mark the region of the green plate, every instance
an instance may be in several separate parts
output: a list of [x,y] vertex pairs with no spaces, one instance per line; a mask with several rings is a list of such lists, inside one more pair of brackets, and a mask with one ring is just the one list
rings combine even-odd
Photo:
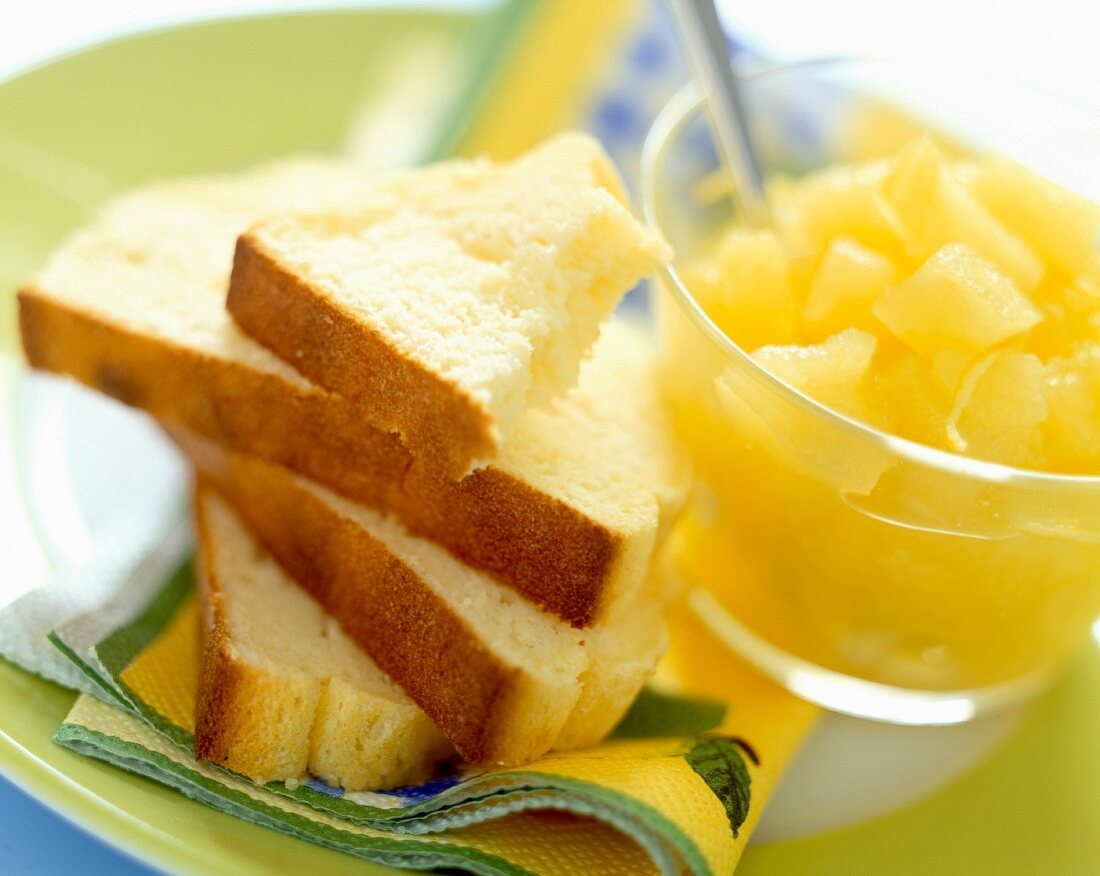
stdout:
[[[291,153],[341,150],[353,137],[356,121],[398,88],[429,90],[455,70],[417,69],[408,60],[447,64],[457,54],[480,51],[482,16],[423,11],[360,11],[293,14],[224,20],[151,32],[109,42],[32,70],[0,85],[0,289],[6,292],[30,273],[64,233],[79,224],[105,195],[157,177],[232,170]],[[0,325],[7,340],[12,338],[12,307],[0,307]],[[405,147],[395,130],[393,153]],[[415,92],[404,101],[416,103]]]
[[[52,247],[110,193],[156,177],[239,168],[288,153],[339,150],[347,144],[355,120],[374,107],[379,85],[394,87],[394,75],[416,76],[405,62],[410,57],[436,61],[478,52],[480,16],[426,11],[357,11],[296,14],[224,20],[141,34],[106,43],[27,72],[0,85],[0,350],[13,351],[15,286],[35,269]],[[0,662],[0,771],[25,791],[102,839],[155,866],[180,873],[380,873],[392,871],[296,840],[208,809],[150,781],[74,755],[50,742],[73,700],[73,694]],[[0,461],[0,520],[16,543],[3,545],[21,557],[17,567],[28,575],[41,570],[45,560],[23,520],[8,457]],[[0,367],[0,415],[11,412],[11,360]],[[10,457],[9,434],[0,436],[0,452]],[[0,604],[8,586],[0,581]]]
[[[111,192],[157,176],[237,168],[288,152],[338,149],[347,142],[350,120],[360,116],[380,87],[394,88],[393,69],[410,76],[401,59],[474,45],[477,16],[420,12],[333,12],[228,20],[144,34],[105,44],[29,72],[0,86],[0,334],[0,348],[15,336],[10,290],[33,269],[64,233],[84,220],[95,203]],[[1033,873],[1100,874],[1100,649],[1093,643],[1008,744],[952,785],[896,813],[830,835],[749,848],[739,874]],[[152,864],[172,871],[234,874],[288,872],[377,873],[390,872],[215,812],[147,780],[69,753],[49,741],[72,701],[72,694],[0,663],[0,770],[26,791],[105,840]],[[43,559],[30,531],[9,514],[19,508],[7,459],[0,459],[0,519],[16,543],[3,542],[11,569],[41,570]],[[0,372],[0,409],[9,410],[10,366]],[[0,456],[11,454],[0,439]],[[844,764],[835,770],[843,783]]]

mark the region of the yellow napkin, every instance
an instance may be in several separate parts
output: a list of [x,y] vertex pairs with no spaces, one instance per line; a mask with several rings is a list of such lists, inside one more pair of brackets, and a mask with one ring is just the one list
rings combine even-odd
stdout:
[[102,687],[105,703],[83,695],[58,732],[59,743],[160,780],[209,805],[323,845],[383,863],[418,868],[451,867],[486,873],[609,874],[679,872],[722,874],[732,871],[780,774],[812,722],[816,710],[756,675],[728,652],[688,613],[673,618],[671,651],[661,666],[655,689],[643,695],[614,738],[591,750],[551,754],[530,765],[514,769],[462,766],[419,787],[379,793],[346,793],[313,781],[294,788],[276,783],[264,787],[193,758],[190,747],[198,673],[197,607],[186,566],[130,624],[110,632],[87,653],[76,653],[58,636],[55,643]]

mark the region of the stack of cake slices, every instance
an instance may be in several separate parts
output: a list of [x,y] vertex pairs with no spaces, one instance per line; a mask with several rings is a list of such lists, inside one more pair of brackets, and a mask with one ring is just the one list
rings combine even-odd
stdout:
[[664,647],[663,611],[675,588],[655,570],[659,547],[688,490],[689,471],[663,420],[651,353],[644,332],[610,317],[622,295],[669,256],[666,244],[631,215],[617,174],[599,145],[582,134],[565,134],[506,164],[457,160],[384,177],[339,160],[295,159],[238,176],[158,183],[109,202],[92,225],[72,236],[19,296],[24,351],[33,366],[72,377],[156,417],[193,463],[203,647],[195,739],[196,754],[258,781],[298,781],[310,774],[349,790],[390,788],[425,778],[442,757],[515,766],[550,751],[594,745],[613,729],[649,676]]

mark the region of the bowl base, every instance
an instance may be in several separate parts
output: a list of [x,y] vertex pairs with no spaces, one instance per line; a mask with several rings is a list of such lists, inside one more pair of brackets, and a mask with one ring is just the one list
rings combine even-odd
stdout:
[[688,602],[693,612],[719,640],[762,673],[795,695],[831,711],[875,721],[912,726],[937,726],[958,724],[1024,704],[1047,688],[1055,673],[1047,668],[1014,681],[979,688],[956,690],[923,690],[899,687],[853,676],[823,667],[789,653],[765,640],[742,624],[707,590],[697,587],[688,592]]

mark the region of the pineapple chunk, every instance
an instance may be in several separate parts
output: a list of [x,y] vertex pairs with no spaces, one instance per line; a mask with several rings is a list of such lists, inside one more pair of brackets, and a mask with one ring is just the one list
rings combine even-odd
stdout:
[[970,184],[971,191],[1000,222],[1028,243],[1036,252],[1070,276],[1082,273],[1096,249],[1096,237],[1100,219],[1100,205],[1072,193],[1002,155],[991,153],[983,157]]
[[1100,393],[1100,342],[1093,341],[1081,343],[1077,345],[1070,360],[1071,367],[1082,375]]
[[992,264],[964,244],[949,244],[935,254],[913,274],[885,292],[873,306],[873,313],[895,336],[926,357],[943,349],[977,353],[1027,331],[1043,320],[1042,314],[1018,289],[1012,280],[1000,273]]
[[849,237],[871,249],[893,256],[901,256],[905,252],[899,224],[891,209],[884,204],[878,193],[878,187],[886,168],[884,161],[864,164],[830,167],[810,174],[796,181],[781,181],[771,188],[770,195],[776,220],[784,237],[799,249],[813,256],[820,254],[831,240],[838,237]]
[[[811,398],[846,415],[929,445],[1014,465],[1100,474],[1100,206],[1066,191],[994,153],[975,158],[923,135],[909,141],[893,159],[830,167],[798,179],[778,179],[769,184],[777,231],[726,231],[709,255],[684,272],[690,286],[713,319],[762,366]],[[864,490],[874,486],[891,461],[866,458],[869,448],[854,432],[841,434],[780,394],[766,393],[751,376],[734,367],[712,379],[714,369],[684,369],[716,387],[726,415],[737,413],[740,432],[818,476]]]
[[1038,466],[1043,462],[1042,426],[1049,413],[1046,369],[1035,354],[999,350],[980,360],[964,377],[947,422],[947,436],[953,448],[968,455],[1010,465]]
[[893,208],[901,224],[908,255],[920,262],[951,242],[964,243],[993,263],[1025,293],[1030,293],[1038,284],[1043,273],[1043,264],[1037,255],[1021,240],[1005,229],[951,173],[938,150],[925,136],[911,142],[898,154],[880,185],[883,200]]
[[818,259],[803,252],[793,255],[790,261],[792,289],[795,302],[805,301],[808,295],[818,267]]
[[950,350],[941,350],[932,354],[929,358],[932,372],[942,389],[952,397],[958,389],[964,375],[974,363],[975,357],[973,353]]
[[[891,455],[784,399],[774,392],[763,391],[757,381],[748,378],[741,370],[731,367],[716,380],[716,393],[728,412],[739,424],[746,444],[757,445],[782,459],[788,467],[849,493],[863,494],[871,491],[883,472],[893,463]],[[877,342],[874,336],[851,328],[813,346],[768,346],[756,351],[752,358],[779,378],[816,401],[854,419],[867,420],[872,408],[871,368]]]
[[1100,302],[1100,250],[1089,256],[1081,272],[1074,278],[1073,285],[1076,289]]
[[802,313],[807,326],[815,336],[824,337],[848,327],[856,327],[872,333],[880,327],[871,314],[871,306],[895,279],[895,268],[890,260],[848,238],[839,238],[830,242],[810,285]]
[[950,397],[942,389],[923,361],[911,353],[894,362],[877,375],[875,381],[883,409],[882,418],[893,432],[909,439],[942,449],[947,449],[946,424],[950,409]]
[[721,329],[744,349],[751,350],[768,343],[790,343],[795,340],[796,312],[792,288],[790,261],[782,245],[773,232],[735,229],[724,235],[709,257],[692,265],[685,272],[685,282],[703,308]]
[[942,130],[928,130],[927,121],[894,101],[868,95],[860,95],[859,100],[847,100],[846,111],[840,120],[839,134],[836,138],[845,157],[849,160],[872,159],[895,154],[915,137],[922,135],[929,137],[943,152],[953,158],[967,154],[966,147]]
[[795,345],[762,347],[752,354],[755,360],[774,375],[816,401],[855,418],[865,418],[869,410],[867,385],[877,341],[873,335],[853,328],[835,334],[821,344],[806,346]]
[[1047,276],[1036,293],[1035,302],[1044,313],[1044,321],[1032,330],[1027,337],[1027,349],[1045,359],[1055,356],[1070,356],[1080,342],[1097,340],[1100,335],[1096,321],[1100,313],[1100,300],[1072,283],[1068,284],[1056,276]]
[[1047,365],[1047,391],[1050,413],[1044,427],[1049,458],[1052,466],[1064,471],[1095,469],[1100,457],[1100,412],[1097,405],[1096,385],[1097,365],[1095,348],[1087,347],[1071,358],[1055,357]]

